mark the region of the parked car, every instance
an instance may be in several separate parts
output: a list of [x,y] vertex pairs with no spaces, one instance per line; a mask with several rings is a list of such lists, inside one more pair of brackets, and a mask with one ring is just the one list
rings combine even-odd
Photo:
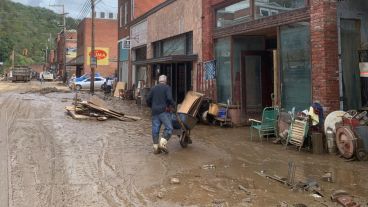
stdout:
[[[75,89],[78,90],[86,89],[90,89],[90,85],[91,83],[90,78],[86,78],[88,79],[85,79],[81,81],[77,81],[73,84],[75,84]],[[94,86],[95,89],[101,89],[101,87],[104,83],[105,82],[105,78],[101,77],[95,77]]]
[[[77,78],[75,78],[75,82],[78,82],[86,79],[91,77],[91,74],[85,74]],[[95,77],[101,77],[100,73],[96,72],[98,73],[95,73]]]

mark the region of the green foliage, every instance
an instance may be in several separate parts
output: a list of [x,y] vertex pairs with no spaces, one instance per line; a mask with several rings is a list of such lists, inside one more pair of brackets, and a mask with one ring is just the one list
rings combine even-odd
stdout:
[[[42,8],[26,6],[19,3],[15,3],[8,0],[0,0],[0,60],[4,61],[6,65],[10,65],[11,59],[11,55],[13,48],[15,51],[15,65],[23,65],[35,63],[43,63],[45,60],[45,52],[41,50],[51,46],[54,47],[55,35],[63,29],[57,25],[62,24],[62,16],[50,10]],[[23,50],[28,49],[28,55],[23,57]],[[75,21],[68,17],[67,22]],[[52,37],[50,41],[48,41],[51,32]]]

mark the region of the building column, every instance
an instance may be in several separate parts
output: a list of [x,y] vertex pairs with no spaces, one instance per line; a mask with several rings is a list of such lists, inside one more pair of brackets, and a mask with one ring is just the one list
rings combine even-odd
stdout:
[[312,70],[312,95],[313,101],[319,101],[324,106],[327,113],[335,110],[339,110],[339,96],[340,98],[339,89],[339,76],[338,53],[338,39],[337,16],[337,5],[336,0],[310,0],[311,24],[310,26],[311,30],[311,48]]

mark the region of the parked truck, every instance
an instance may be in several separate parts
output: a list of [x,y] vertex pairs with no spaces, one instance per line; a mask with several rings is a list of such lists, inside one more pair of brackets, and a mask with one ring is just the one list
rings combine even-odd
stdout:
[[14,66],[14,68],[12,70],[12,81],[14,82],[19,81],[23,81],[25,82],[30,81],[31,77],[31,68],[30,68],[27,66]]
[[53,81],[54,79],[54,75],[48,71],[45,71],[40,73],[40,77],[41,79],[43,75],[43,80],[46,81]]

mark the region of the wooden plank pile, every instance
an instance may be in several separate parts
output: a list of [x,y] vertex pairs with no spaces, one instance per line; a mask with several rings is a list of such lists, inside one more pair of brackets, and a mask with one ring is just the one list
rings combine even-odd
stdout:
[[118,112],[108,108],[105,102],[99,98],[95,96],[94,96],[88,101],[76,101],[74,102],[74,106],[69,106],[65,107],[65,108],[70,116],[71,116],[75,119],[88,119],[95,118],[100,121],[104,121],[111,118],[117,119],[121,121],[137,121],[142,119],[140,117],[132,116],[127,115],[121,112]]

